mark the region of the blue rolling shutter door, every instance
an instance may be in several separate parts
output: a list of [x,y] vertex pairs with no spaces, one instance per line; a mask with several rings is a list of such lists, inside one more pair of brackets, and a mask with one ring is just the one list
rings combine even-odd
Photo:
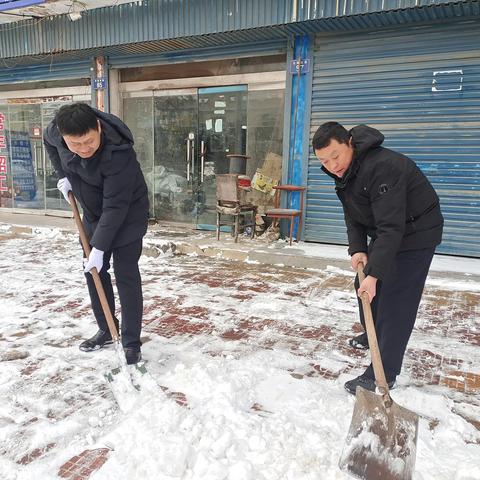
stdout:
[[[446,222],[443,242],[438,251],[442,253],[480,257],[480,46],[479,39],[480,23],[471,22],[462,24],[427,26],[368,33],[317,36],[315,46],[310,139],[319,125],[325,121],[337,120],[348,128],[363,122],[381,130],[386,136],[385,146],[399,151],[413,158],[431,181],[439,195]],[[346,244],[346,234],[341,206],[334,192],[332,181],[322,171],[311,150],[309,158],[307,206],[305,236],[307,241]]]
[[91,61],[83,59],[75,62],[56,63],[48,64],[31,65],[14,67],[10,68],[4,67],[0,69],[0,84],[9,84],[48,80],[52,80],[72,78],[90,78],[91,72],[90,73]]

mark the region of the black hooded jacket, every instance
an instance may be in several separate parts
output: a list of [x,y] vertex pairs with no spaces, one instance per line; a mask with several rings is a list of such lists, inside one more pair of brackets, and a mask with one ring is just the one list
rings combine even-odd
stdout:
[[[383,134],[375,129],[362,124],[350,130],[354,152],[354,157],[350,166],[341,179],[330,173],[322,167],[325,172],[335,179],[337,194],[343,206],[348,236],[350,256],[358,252],[368,252],[368,262],[364,273],[382,279],[387,275],[397,253],[401,251],[434,247],[441,242],[443,227],[443,217],[441,213],[438,196],[426,177],[412,160],[401,154],[380,146],[384,139]],[[371,238],[370,246],[367,248],[367,236]]]
[[73,193],[83,208],[83,222],[91,245],[102,251],[108,251],[113,248],[126,245],[144,236],[147,230],[149,205],[147,187],[133,147],[133,137],[127,126],[116,116],[94,109],[101,125],[101,144],[95,155],[88,159],[83,160],[67,148],[54,120],[46,128],[44,134],[44,144],[57,174],[59,178],[67,177],[71,184]]

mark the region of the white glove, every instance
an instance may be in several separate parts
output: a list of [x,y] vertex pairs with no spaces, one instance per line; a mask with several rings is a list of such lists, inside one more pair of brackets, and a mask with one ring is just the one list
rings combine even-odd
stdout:
[[96,268],[99,274],[103,266],[103,260],[104,252],[93,247],[88,258],[88,259],[84,265],[84,272],[89,272],[93,269],[91,268]]
[[72,190],[71,184],[70,183],[67,177],[65,177],[58,180],[57,185],[58,190],[62,193],[67,202],[70,204],[70,201],[68,196],[68,192]]

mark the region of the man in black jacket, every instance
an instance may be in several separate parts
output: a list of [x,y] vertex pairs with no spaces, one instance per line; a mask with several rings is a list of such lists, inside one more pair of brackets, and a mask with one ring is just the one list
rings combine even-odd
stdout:
[[[342,204],[346,223],[352,268],[356,271],[360,261],[364,266],[365,279],[360,285],[357,277],[355,283],[358,294],[367,293],[371,302],[380,351],[388,384],[392,387],[401,368],[405,351],[414,325],[426,278],[436,246],[441,242],[443,225],[438,196],[425,176],[412,160],[401,154],[381,146],[384,136],[376,129],[363,125],[358,126],[348,131],[337,122],[328,122],[319,127],[313,138],[313,149],[322,166],[322,170],[334,179],[336,192]],[[347,390],[354,395],[358,385],[374,392],[375,386],[373,369],[371,364],[363,374],[345,384]],[[365,333],[349,341],[351,346],[358,348],[369,348]],[[365,327],[362,308],[359,301],[361,323]]]
[[128,365],[136,363],[141,360],[141,343],[140,339],[143,304],[141,280],[138,264],[142,249],[142,240],[147,230],[149,205],[147,187],[133,148],[132,134],[126,125],[115,116],[92,108],[80,102],[60,107],[54,119],[47,127],[44,133],[45,146],[59,179],[57,186],[67,200],[70,189],[83,207],[83,222],[92,250],[83,265],[93,310],[99,329],[94,336],[80,344],[80,350],[87,352],[93,351],[113,342],[90,271],[95,266],[102,282],[112,314],[115,314],[114,296],[109,269],[112,255],[116,283],[121,305],[122,318],[121,337]]

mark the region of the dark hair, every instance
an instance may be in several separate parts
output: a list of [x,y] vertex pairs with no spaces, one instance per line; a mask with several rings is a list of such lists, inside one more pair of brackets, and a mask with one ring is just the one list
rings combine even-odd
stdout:
[[84,103],[73,103],[71,104],[62,106],[56,114],[55,119],[58,129],[62,135],[82,136],[91,130],[98,130],[97,117],[94,110],[91,107]]
[[351,136],[348,130],[337,122],[330,121],[323,124],[319,127],[313,137],[312,144],[314,150],[321,149],[327,147],[330,143],[332,139],[336,140],[339,144],[348,144],[349,140]]

